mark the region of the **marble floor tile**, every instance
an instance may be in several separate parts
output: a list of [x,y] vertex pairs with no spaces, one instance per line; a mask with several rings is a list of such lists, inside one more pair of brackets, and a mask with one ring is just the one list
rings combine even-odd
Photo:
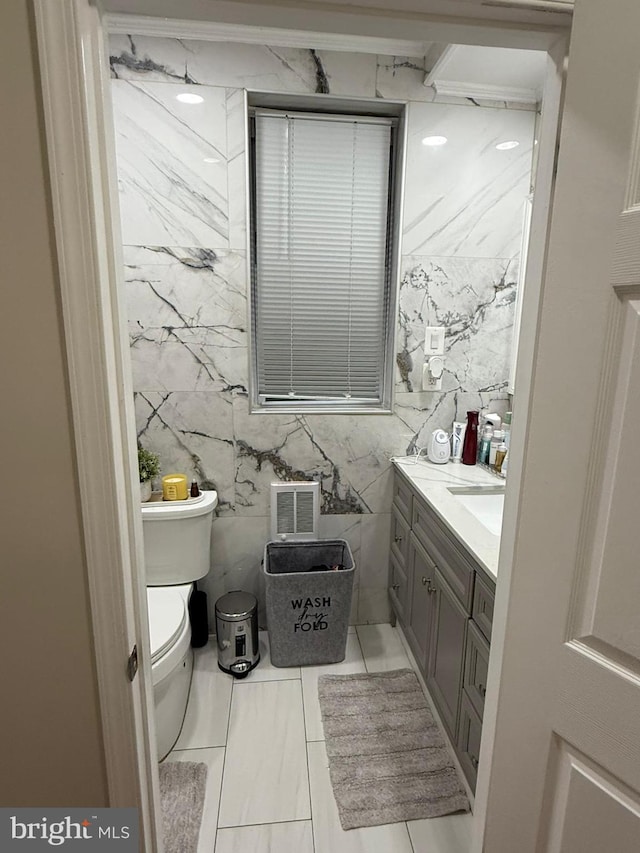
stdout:
[[414,853],[468,853],[471,847],[473,818],[471,813],[452,815],[425,820],[408,821],[407,826],[413,847]]
[[341,827],[328,771],[328,762],[324,741],[307,743],[309,762],[309,772],[311,791],[315,853],[412,853],[412,847],[405,822],[345,831]]
[[194,650],[194,669],[185,719],[175,749],[180,750],[225,746],[226,742],[233,679],[219,670],[215,640],[211,637],[207,646]]
[[410,663],[397,631],[389,624],[378,624],[357,626],[357,632],[365,662],[367,672],[374,672],[387,671],[401,668],[410,668]]
[[306,737],[307,741],[325,740],[318,697],[317,681],[320,675],[329,674],[341,674],[364,673],[366,670],[357,634],[348,634],[345,659],[341,662],[322,666],[309,666],[301,668],[305,721]]
[[239,688],[247,684],[258,682],[298,680],[301,674],[300,667],[277,667],[272,664],[270,659],[269,642],[269,636],[267,631],[259,631],[260,661],[257,667],[253,670],[243,679],[235,681]]
[[225,828],[218,831],[216,842],[215,853],[279,853],[314,853],[312,827],[311,821],[296,821],[287,823],[278,823],[244,827]]
[[216,831],[225,753],[225,748],[204,749],[176,751],[171,752],[165,762],[182,761],[202,762],[206,764],[208,769],[203,813],[198,844],[197,853],[212,853]]
[[230,827],[275,822],[311,819],[301,683],[296,680],[287,681],[246,683],[233,689],[230,722],[220,808],[219,827]]

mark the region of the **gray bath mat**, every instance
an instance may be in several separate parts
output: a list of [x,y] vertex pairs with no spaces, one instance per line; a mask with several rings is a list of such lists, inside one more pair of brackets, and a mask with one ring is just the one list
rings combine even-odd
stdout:
[[318,690],[325,735],[331,781],[343,829],[347,829],[440,816],[458,811],[468,811],[469,803],[452,763],[450,755],[429,708],[414,672],[410,668],[387,672],[359,675],[325,675],[318,678]]
[[159,766],[162,821],[164,834],[164,853],[196,853],[204,803],[207,773],[207,767],[205,763],[183,762],[166,762]]

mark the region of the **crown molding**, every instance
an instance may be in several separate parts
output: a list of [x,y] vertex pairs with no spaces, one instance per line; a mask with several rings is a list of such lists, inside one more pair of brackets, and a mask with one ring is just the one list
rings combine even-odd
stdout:
[[530,104],[537,104],[541,98],[540,94],[534,89],[469,83],[462,81],[438,80],[429,82],[439,95],[442,95],[493,101],[507,101]]
[[221,41],[289,47],[402,56],[424,56],[427,47],[424,41],[417,41],[377,37],[295,30],[236,24],[198,21],[112,13],[106,16],[106,28],[110,34],[139,35],[155,37],[217,42]]

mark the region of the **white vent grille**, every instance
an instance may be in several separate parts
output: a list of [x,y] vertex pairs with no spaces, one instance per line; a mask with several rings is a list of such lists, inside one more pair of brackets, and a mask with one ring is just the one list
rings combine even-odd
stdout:
[[277,529],[278,533],[295,533],[296,527],[296,518],[295,497],[293,492],[283,492],[276,493],[277,515]]
[[318,539],[319,504],[320,488],[318,482],[305,482],[301,483],[271,483],[271,539],[298,541]]

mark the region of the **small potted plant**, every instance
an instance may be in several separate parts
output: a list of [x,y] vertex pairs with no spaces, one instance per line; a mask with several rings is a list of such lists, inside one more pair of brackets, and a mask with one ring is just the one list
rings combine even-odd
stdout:
[[157,476],[160,470],[159,457],[154,453],[145,449],[140,445],[138,445],[138,457],[141,501],[145,502],[150,499],[152,490],[151,481],[153,477]]

